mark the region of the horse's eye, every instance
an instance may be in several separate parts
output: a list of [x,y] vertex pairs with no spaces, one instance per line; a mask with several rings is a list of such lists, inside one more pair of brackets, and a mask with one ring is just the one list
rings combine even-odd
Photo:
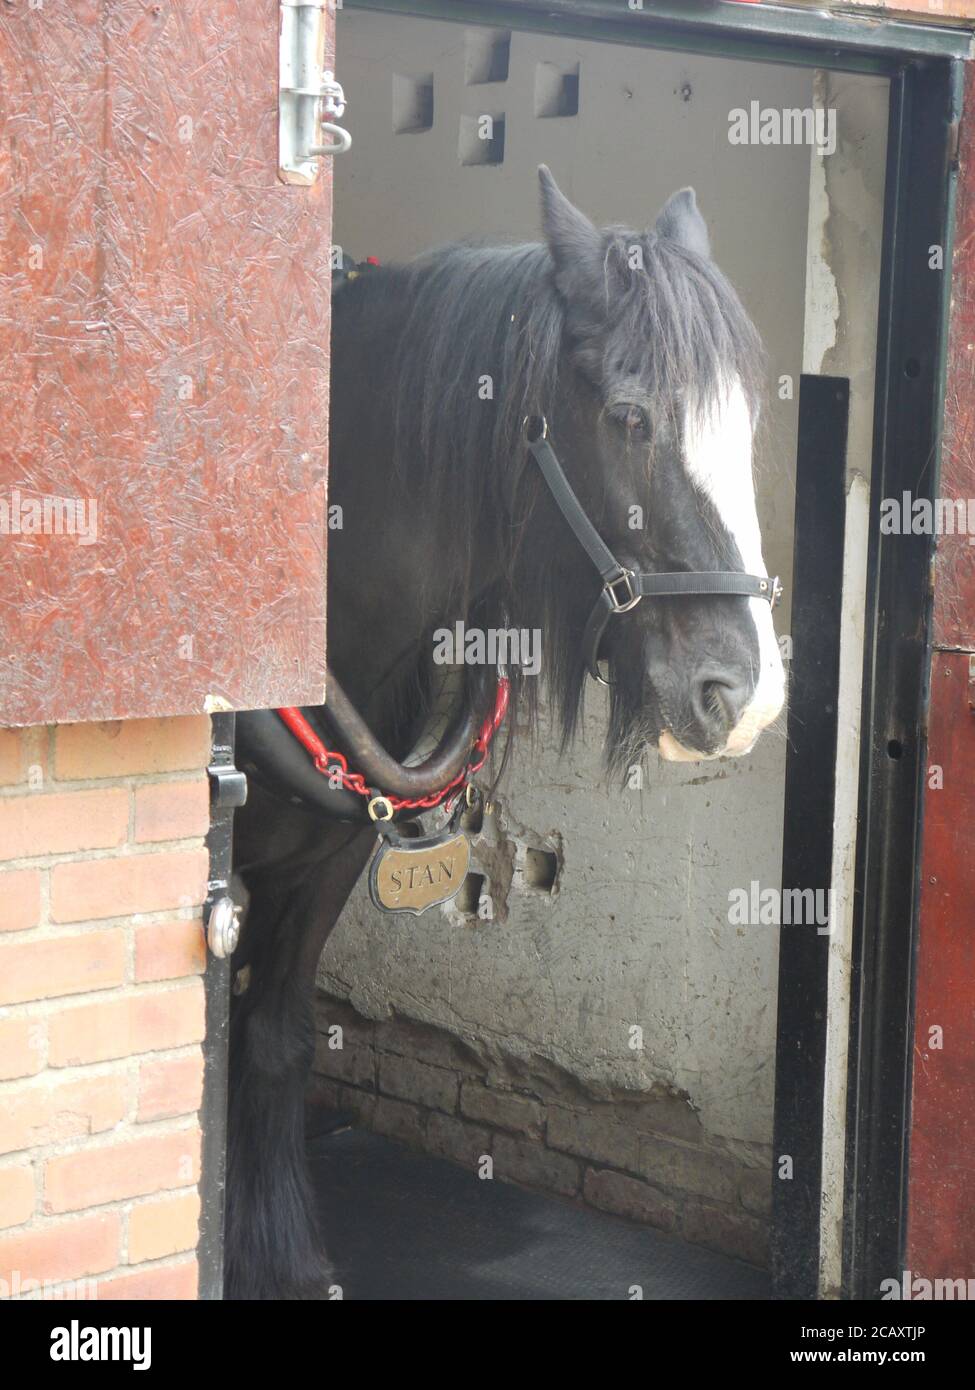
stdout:
[[632,438],[644,440],[650,438],[651,427],[648,415],[642,408],[635,406],[630,406],[626,412],[624,422],[626,429]]

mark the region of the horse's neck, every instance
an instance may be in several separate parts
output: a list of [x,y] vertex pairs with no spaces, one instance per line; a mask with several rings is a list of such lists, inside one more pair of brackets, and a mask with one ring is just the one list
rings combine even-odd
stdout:
[[[361,707],[381,711],[388,706],[390,692],[407,681],[419,656],[430,657],[426,644],[432,623],[462,615],[452,611],[452,577],[437,540],[443,520],[437,496],[423,483],[422,470],[412,469],[409,479],[393,467],[397,356],[391,349],[405,313],[394,283],[384,303],[369,295],[363,314],[356,313],[354,304],[338,316],[333,344],[329,503],[341,507],[341,527],[329,533],[329,660]],[[490,589],[496,578],[496,563],[487,555],[476,567],[478,591]],[[466,525],[468,518],[457,518],[458,526]]]

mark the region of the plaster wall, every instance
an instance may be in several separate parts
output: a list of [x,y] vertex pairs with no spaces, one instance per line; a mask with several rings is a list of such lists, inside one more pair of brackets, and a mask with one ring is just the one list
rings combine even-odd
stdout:
[[[777,954],[776,928],[729,925],[729,892],[752,882],[776,887],[780,877],[784,734],[774,729],[742,760],[696,765],[653,764],[641,788],[608,787],[600,765],[606,710],[601,690],[590,688],[581,740],[563,761],[548,735],[533,749],[523,743],[475,846],[475,866],[483,876],[479,917],[447,906],[418,918],[380,918],[360,883],[322,957],[321,987],[372,1020],[403,1018],[463,1039],[494,1067],[543,1072],[599,1100],[674,1092],[694,1111],[708,1142],[752,1165],[767,1161],[771,1136]],[[536,166],[548,162],[566,193],[597,221],[646,225],[673,190],[692,183],[710,228],[714,255],[738,289],[766,342],[772,388],[755,462],[768,569],[786,580],[787,597],[776,618],[779,633],[788,635],[797,402],[779,395],[778,379],[791,376],[797,394],[803,354],[811,159],[808,146],[731,146],[728,111],[756,100],[764,107],[812,107],[814,75],[804,70],[513,33],[504,80],[475,82],[500,35],[451,24],[346,10],[338,18],[339,74],[347,90],[354,151],[335,162],[335,238],[349,256],[399,259],[459,237],[533,239],[538,236]],[[464,165],[461,160],[471,122],[486,114],[504,121],[503,163]],[[570,91],[578,73],[578,114],[545,116],[546,93]],[[539,883],[539,850],[554,854],[558,872],[551,888]],[[426,121],[432,86],[432,120],[427,129],[397,132],[413,112]]]

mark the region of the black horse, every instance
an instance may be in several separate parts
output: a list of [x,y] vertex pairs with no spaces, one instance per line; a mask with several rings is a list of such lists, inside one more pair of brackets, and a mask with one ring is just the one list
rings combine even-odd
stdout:
[[[729,571],[765,575],[751,473],[751,450],[763,365],[760,341],[733,289],[711,260],[706,230],[690,189],[673,195],[650,230],[598,229],[563,196],[545,167],[540,172],[545,243],[489,248],[458,245],[350,280],[334,297],[330,501],[342,507],[343,527],[329,536],[329,666],[379,739],[399,758],[411,747],[430,698],[430,655],[433,630],[462,619],[468,627],[538,630],[543,642],[542,678],[568,744],[577,722],[586,677],[579,642],[601,583],[525,447],[523,419],[544,414],[566,475],[591,521],[617,556],[640,571]],[[226,1258],[228,1295],[239,1297],[321,1297],[328,1280],[303,1153],[303,1091],[312,1058],[314,978],[320,952],[376,840],[369,824],[327,821],[256,783],[237,824],[238,865],[250,902],[234,968]],[[756,597],[683,595],[641,604],[608,625],[599,652],[612,681],[606,760],[617,771],[641,760],[650,746],[671,760],[745,753],[783,705],[783,674],[768,604]],[[493,705],[495,672],[486,667],[467,671],[467,695],[478,718]],[[535,714],[538,681],[516,681],[523,717]]]

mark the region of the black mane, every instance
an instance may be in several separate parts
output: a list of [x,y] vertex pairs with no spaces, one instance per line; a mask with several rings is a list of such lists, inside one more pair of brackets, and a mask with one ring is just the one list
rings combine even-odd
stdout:
[[[434,502],[445,522],[439,560],[451,577],[452,610],[443,620],[490,626],[541,628],[544,644],[544,673],[558,708],[565,743],[571,738],[579,715],[584,679],[578,652],[580,632],[596,593],[585,559],[574,552],[572,573],[563,572],[532,531],[542,485],[523,442],[522,423],[526,414],[552,414],[560,390],[568,390],[566,353],[600,389],[620,377],[637,379],[653,418],[684,400],[705,412],[717,399],[723,382],[740,379],[756,416],[763,362],[760,340],[735,291],[713,262],[654,232],[605,231],[604,281],[595,303],[567,305],[556,286],[552,256],[546,243],[499,246],[456,244],[425,254],[413,262],[362,275],[339,294],[336,307],[340,319],[395,297],[401,307],[381,375],[392,384],[394,468]],[[503,580],[486,595],[474,565],[479,542],[502,558]],[[526,678],[519,683],[531,717],[536,713],[538,681]],[[607,322],[620,326],[612,351],[602,350]],[[494,397],[481,400],[478,385],[489,376]],[[643,268],[630,268],[634,247],[640,247]]]

